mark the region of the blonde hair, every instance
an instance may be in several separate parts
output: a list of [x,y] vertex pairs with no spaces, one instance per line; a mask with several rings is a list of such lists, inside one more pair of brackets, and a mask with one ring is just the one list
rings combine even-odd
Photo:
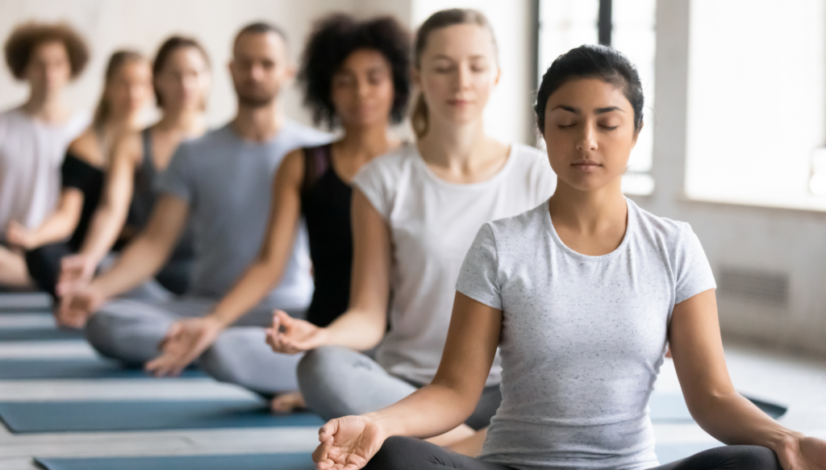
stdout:
[[126,65],[137,62],[148,62],[145,56],[138,52],[129,50],[119,50],[111,55],[106,67],[103,91],[95,111],[93,121],[93,127],[99,129],[104,125],[105,121],[109,119],[111,115],[111,104],[107,96],[108,89],[118,72]]
[[[489,32],[495,49],[497,48],[495,36],[489,21],[483,13],[474,9],[461,9],[455,8],[438,11],[425,20],[419,28],[416,34],[414,50],[414,66],[419,70],[421,65],[421,57],[426,47],[429,36],[434,31],[451,26],[467,24],[479,26]],[[427,104],[423,94],[419,90],[411,115],[411,124],[417,138],[421,138],[427,133],[429,126],[429,113]]]

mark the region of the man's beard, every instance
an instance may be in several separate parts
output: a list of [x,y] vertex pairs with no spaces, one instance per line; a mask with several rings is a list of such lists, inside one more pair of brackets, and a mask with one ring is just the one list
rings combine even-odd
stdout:
[[261,108],[270,105],[275,100],[276,94],[274,93],[270,95],[264,94],[248,93],[243,90],[236,88],[236,92],[239,104],[244,107],[253,108]]
[[248,96],[238,95],[238,101],[241,106],[249,108],[261,108],[265,107],[269,105],[274,101],[274,97],[268,97],[264,98],[262,97]]

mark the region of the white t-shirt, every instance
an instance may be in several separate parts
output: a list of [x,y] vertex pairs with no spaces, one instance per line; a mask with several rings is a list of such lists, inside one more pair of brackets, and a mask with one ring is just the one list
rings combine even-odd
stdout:
[[31,229],[37,227],[55,207],[61,188],[60,169],[68,146],[90,123],[88,112],[76,112],[64,125],[56,126],[38,121],[19,108],[0,113],[0,239],[4,239],[6,227],[12,219]]
[[503,325],[500,346],[503,370],[501,388],[503,401],[491,423],[481,458],[518,469],[645,469],[657,466],[648,402],[666,350],[668,328],[674,305],[717,286],[700,242],[688,224],[654,216],[627,199],[628,221],[625,237],[617,249],[603,256],[586,256],[565,246],[552,225],[547,203],[518,216],[483,225],[467,255],[457,283],[458,292],[503,312]]
[[[392,255],[390,329],[377,351],[376,358],[379,364],[392,374],[416,383],[427,384],[434,377],[440,361],[446,338],[455,294],[454,288],[462,262],[476,232],[486,222],[520,213],[535,206],[554,192],[556,180],[545,154],[535,148],[513,143],[507,161],[501,170],[489,180],[472,184],[455,184],[447,182],[435,175],[421,157],[415,144],[408,144],[367,164],[354,179],[354,185],[363,193],[389,226],[392,240]],[[489,386],[500,381],[500,368],[495,365],[488,380]]]

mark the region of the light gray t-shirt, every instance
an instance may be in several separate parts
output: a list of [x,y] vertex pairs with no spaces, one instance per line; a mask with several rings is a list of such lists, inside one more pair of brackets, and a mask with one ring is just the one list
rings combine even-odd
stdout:
[[658,465],[654,449],[654,438],[647,405],[666,350],[668,327],[674,305],[716,286],[710,267],[699,240],[688,224],[654,216],[627,199],[628,221],[625,237],[617,249],[603,256],[586,256],[563,245],[552,224],[547,203],[518,216],[489,223],[481,227],[461,269],[456,289],[468,297],[504,312],[500,349],[502,360],[502,404],[492,420],[481,458],[520,469],[598,468],[603,469],[647,469]]
[[51,125],[35,119],[20,108],[16,108],[0,113],[0,239],[4,239],[7,225],[13,220],[31,229],[37,228],[53,210],[61,190],[61,168],[68,145],[89,125],[90,118],[88,112],[75,112],[64,125]]
[[[463,260],[479,228],[486,222],[515,215],[534,207],[553,193],[557,181],[545,153],[522,144],[513,144],[507,161],[497,174],[486,181],[470,184],[454,184],[439,178],[426,164],[415,145],[409,144],[370,162],[355,177],[354,184],[365,196],[389,226],[392,242],[391,288],[393,293],[390,309],[390,329],[376,353],[377,362],[393,375],[421,384],[431,382],[441,361],[455,295],[454,286]],[[500,378],[498,360],[488,378],[487,385],[498,385]]]
[[[167,169],[158,182],[159,192],[169,194],[189,203],[189,221],[191,225],[195,255],[191,285],[187,294],[217,299],[223,296],[231,289],[258,254],[264,238],[270,213],[272,184],[275,172],[283,158],[288,152],[300,147],[318,145],[331,140],[328,134],[288,121],[273,139],[263,143],[255,143],[243,140],[227,125],[209,132],[200,138],[180,144]],[[302,226],[279,285],[272,290],[264,302],[284,308],[293,309],[305,308],[309,303],[313,289],[305,228]]]

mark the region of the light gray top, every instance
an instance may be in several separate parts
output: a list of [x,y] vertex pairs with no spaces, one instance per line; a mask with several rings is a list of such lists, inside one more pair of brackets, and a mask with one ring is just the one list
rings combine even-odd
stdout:
[[[465,255],[481,225],[499,218],[512,216],[534,207],[554,192],[556,180],[545,153],[522,144],[513,144],[506,163],[496,175],[486,181],[472,184],[454,184],[439,178],[426,164],[415,145],[409,144],[366,164],[354,180],[354,184],[366,197],[388,225],[392,240],[392,253],[390,329],[376,353],[377,362],[392,374],[419,384],[430,383],[439,365],[447,334],[455,293],[454,286]],[[498,363],[491,371],[487,385],[498,385],[500,378]]]
[[[229,291],[258,254],[264,238],[270,213],[272,184],[275,172],[283,158],[288,152],[300,147],[317,145],[330,141],[329,135],[289,121],[272,139],[263,143],[254,143],[243,140],[227,125],[209,132],[200,138],[181,143],[174,155],[167,169],[158,181],[159,192],[169,194],[188,202],[195,255],[191,286],[187,294],[218,299]],[[270,292],[265,302],[282,308],[299,309],[308,306],[313,290],[313,285],[305,230],[302,225],[279,285]]]
[[54,125],[42,122],[32,117],[20,108],[16,108],[0,113],[0,240],[4,239],[7,225],[13,220],[31,229],[38,227],[54,209],[61,190],[61,167],[69,144],[88,126],[90,119],[89,112],[75,112],[63,125]]
[[586,256],[565,246],[553,227],[547,203],[518,216],[485,224],[477,235],[461,269],[456,289],[470,298],[503,311],[503,326],[500,347],[503,371],[501,387],[503,401],[491,423],[481,458],[521,469],[597,468],[602,469],[644,469],[658,466],[647,404],[666,351],[668,327],[674,305],[716,286],[712,272],[699,240],[688,224],[654,216],[627,199],[628,222],[625,236],[617,250],[602,256]]

